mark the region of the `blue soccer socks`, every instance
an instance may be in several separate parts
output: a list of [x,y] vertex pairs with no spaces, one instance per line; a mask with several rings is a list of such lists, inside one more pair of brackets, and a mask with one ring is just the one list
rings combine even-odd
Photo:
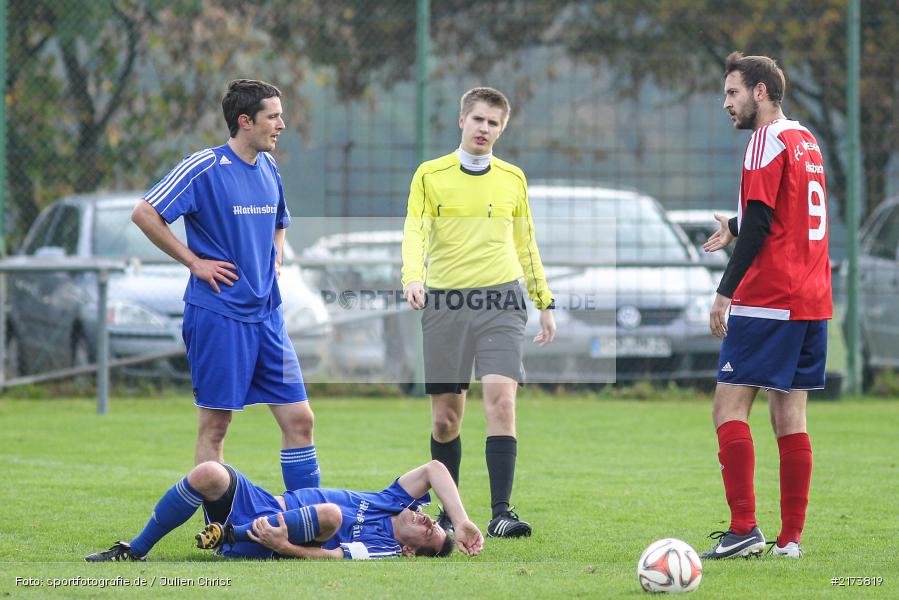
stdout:
[[[320,526],[316,508],[313,505],[279,513],[283,516],[288,532],[288,540],[295,545],[301,545],[315,540],[320,534]],[[247,541],[252,541],[247,532],[252,530],[253,522],[233,526],[234,542]],[[268,516],[268,522],[275,527],[279,525],[278,514]]]
[[144,557],[161,538],[188,520],[196,511],[203,501],[203,496],[189,484],[186,476],[164,494],[157,503],[151,516],[142,532],[130,542],[131,550],[136,557]]
[[281,450],[280,455],[281,468],[286,490],[320,487],[320,474],[315,445],[302,448],[286,448]]

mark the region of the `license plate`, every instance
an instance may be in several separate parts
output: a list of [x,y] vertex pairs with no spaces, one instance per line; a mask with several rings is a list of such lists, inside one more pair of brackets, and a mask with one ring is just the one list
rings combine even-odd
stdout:
[[591,342],[590,357],[595,358],[634,357],[669,357],[672,353],[670,340],[661,337],[623,336],[611,337],[594,337]]

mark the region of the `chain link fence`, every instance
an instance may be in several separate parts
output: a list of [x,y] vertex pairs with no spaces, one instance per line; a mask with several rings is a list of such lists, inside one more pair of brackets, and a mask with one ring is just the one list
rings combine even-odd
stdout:
[[[226,130],[218,106],[228,80],[245,76],[270,81],[282,89],[287,126],[276,153],[294,222],[287,235],[296,257],[283,310],[309,380],[413,382],[417,325],[397,297],[402,218],[423,135],[427,159],[450,153],[459,145],[458,98],[470,87],[487,84],[505,92],[512,104],[511,121],[493,152],[524,169],[531,185],[539,240],[552,276],[572,302],[613,298],[613,306],[568,312],[560,326],[559,356],[526,354],[525,367],[542,382],[594,382],[648,378],[700,379],[713,377],[717,347],[699,337],[723,262],[701,256],[694,246],[714,229],[711,212],[736,210],[741,160],[748,135],[735,131],[721,106],[723,58],[733,49],[774,56],[784,68],[788,79],[784,111],[813,130],[824,152],[828,181],[831,253],[839,302],[846,247],[846,2],[616,2],[499,0],[491,3],[450,0],[431,3],[428,79],[416,82],[416,2],[412,0],[205,2],[143,1],[10,0],[7,4],[7,102],[5,230],[8,251],[33,257],[96,256],[130,260],[130,271],[111,282],[109,320],[111,357],[171,355],[129,367],[148,376],[184,377],[180,296],[188,271],[163,259],[126,218],[139,196],[187,153],[224,142]],[[862,349],[869,383],[879,369],[899,366],[899,320],[893,324],[889,305],[899,291],[899,166],[896,159],[899,35],[894,2],[864,0],[862,6],[863,216],[873,220],[861,238]],[[58,370],[91,355],[90,345],[78,341],[90,326],[87,275],[15,275],[5,313],[20,357],[10,368],[29,373]],[[550,199],[573,185],[615,198],[610,212],[579,215]],[[571,257],[579,241],[605,239],[607,253],[591,267]],[[831,326],[833,372],[843,370],[839,319]],[[415,120],[419,82],[427,87],[425,132]],[[631,269],[642,287],[620,282],[609,291],[598,284]],[[622,308],[635,308],[642,328],[622,331]],[[648,215],[658,219],[656,234],[646,239],[635,225]],[[587,287],[571,288],[572,268],[594,275]],[[628,218],[624,210],[635,203],[645,208]],[[98,192],[92,200],[58,200]],[[602,362],[611,342],[615,361]],[[555,253],[562,241],[569,245],[567,256]]]

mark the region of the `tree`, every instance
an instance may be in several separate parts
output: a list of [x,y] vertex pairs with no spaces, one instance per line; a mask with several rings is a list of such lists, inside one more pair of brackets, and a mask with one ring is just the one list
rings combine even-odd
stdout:
[[222,73],[241,73],[260,78],[277,75],[279,84],[289,90],[298,86],[306,70],[303,62],[278,59],[267,32],[257,28],[246,31],[245,23],[264,18],[267,2],[233,3],[226,0],[97,0],[90,2],[67,0],[10,0],[9,70],[6,83],[9,121],[7,147],[9,248],[19,241],[41,207],[67,193],[92,191],[101,186],[142,188],[172,166],[174,160],[199,141],[220,140],[224,130],[218,106],[224,85]]
[[[785,107],[788,115],[808,125],[823,144],[827,168],[829,196],[844,199],[847,171],[845,150],[847,13],[846,0],[735,0],[725,3],[714,0],[629,0],[625,2],[574,2],[559,38],[575,56],[606,63],[621,74],[620,86],[624,94],[637,94],[647,80],[686,93],[697,89],[722,90],[724,58],[733,50],[773,56],[785,70],[788,80]],[[862,39],[861,108],[863,165],[866,201],[860,212],[864,217],[884,200],[887,164],[899,147],[895,101],[899,87],[896,65],[899,60],[899,27],[894,0],[862,0]]]

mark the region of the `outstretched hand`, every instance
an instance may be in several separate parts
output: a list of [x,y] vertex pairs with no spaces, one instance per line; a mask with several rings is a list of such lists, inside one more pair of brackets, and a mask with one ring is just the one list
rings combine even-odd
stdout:
[[735,238],[731,232],[728,224],[729,218],[719,213],[714,213],[714,217],[720,224],[720,229],[710,236],[703,246],[704,252],[713,252],[727,247]]
[[477,526],[471,520],[467,520],[455,526],[456,544],[460,551],[467,555],[474,556],[480,554],[483,549],[483,535]]

